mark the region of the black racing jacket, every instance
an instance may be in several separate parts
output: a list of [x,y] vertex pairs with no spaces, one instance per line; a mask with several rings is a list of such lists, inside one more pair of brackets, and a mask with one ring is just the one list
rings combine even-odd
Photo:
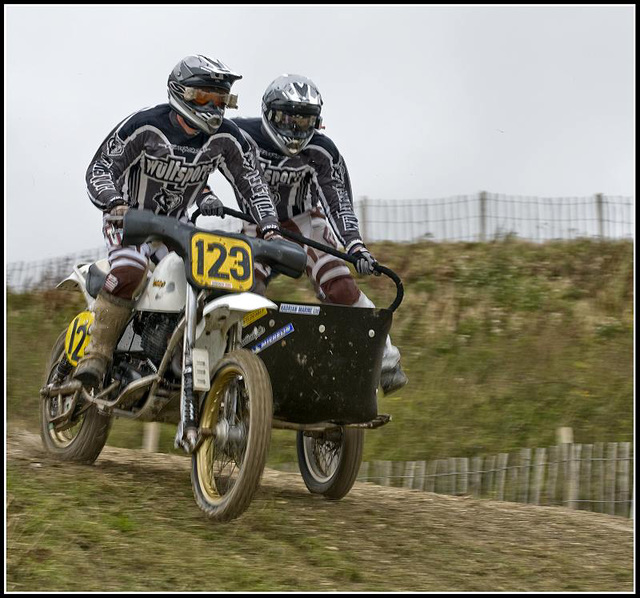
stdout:
[[266,184],[259,168],[255,150],[232,121],[225,119],[216,133],[210,136],[202,132],[189,136],[177,121],[175,113],[167,103],[143,109],[129,116],[114,128],[99,148],[87,170],[86,179],[89,196],[94,205],[105,212],[120,204],[180,218],[194,202],[198,204],[208,191],[207,182],[209,176],[218,168],[232,186],[242,210],[249,213],[261,227],[277,225],[277,216]]
[[284,221],[316,207],[321,206],[338,240],[347,250],[357,243],[362,243],[358,221],[353,208],[353,198],[348,171],[344,160],[332,140],[317,130],[308,145],[296,156],[289,157],[281,153],[274,145],[263,129],[261,118],[234,118],[232,120],[257,149],[259,161],[261,166],[280,220]]

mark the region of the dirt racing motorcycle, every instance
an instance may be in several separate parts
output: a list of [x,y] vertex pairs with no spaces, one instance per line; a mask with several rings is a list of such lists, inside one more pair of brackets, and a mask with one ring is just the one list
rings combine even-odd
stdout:
[[[52,350],[41,395],[41,437],[48,452],[59,459],[92,464],[103,449],[114,417],[177,424],[175,445],[191,455],[191,480],[196,502],[209,518],[225,522],[245,512],[259,485],[268,454],[272,427],[297,430],[298,462],[307,489],[331,499],[343,498],[353,486],[361,463],[364,429],[378,427],[390,421],[389,415],[378,415],[376,398],[383,347],[393,312],[402,300],[402,283],[394,273],[381,265],[376,268],[396,282],[397,297],[389,309],[356,309],[339,306],[275,302],[252,292],[254,262],[267,263],[275,273],[299,278],[306,268],[306,252],[297,244],[284,241],[265,241],[239,234],[200,229],[188,223],[142,211],[130,210],[124,217],[123,243],[163,242],[171,251],[154,267],[116,348],[102,388],[88,392],[72,374],[89,341],[93,316],[90,309],[108,274],[108,260],[76,265],[72,274],[57,286],[81,291],[88,308],[76,316],[60,335]],[[353,262],[350,256],[285,230],[283,235],[298,243],[305,243]],[[245,214],[226,208],[225,213],[247,220]]]

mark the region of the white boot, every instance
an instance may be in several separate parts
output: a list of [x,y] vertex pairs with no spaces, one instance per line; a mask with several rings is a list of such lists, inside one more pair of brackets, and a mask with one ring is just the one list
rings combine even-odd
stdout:
[[[398,390],[407,384],[408,379],[400,364],[400,353],[398,348],[392,344],[389,334],[387,335],[382,360],[380,383],[384,393],[386,396]],[[351,307],[375,308],[375,305],[361,290],[359,299]]]

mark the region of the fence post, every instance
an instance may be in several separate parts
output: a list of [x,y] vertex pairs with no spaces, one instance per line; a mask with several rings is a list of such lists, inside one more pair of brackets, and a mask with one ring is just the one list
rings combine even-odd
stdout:
[[480,241],[482,242],[486,241],[486,210],[487,192],[483,191],[479,193],[480,213]]
[[[593,444],[588,444],[582,446],[581,489],[581,499],[585,501],[585,508],[591,511],[595,511],[593,503],[591,479],[592,471],[592,466]],[[588,508],[586,505],[588,502]]]
[[535,505],[540,505],[540,498],[544,477],[544,472],[546,461],[546,448],[537,448],[535,455],[535,464],[531,496],[531,503]]
[[594,444],[594,470],[597,470],[597,476],[595,482],[597,479],[596,487],[597,491],[595,491],[597,512],[604,513],[605,509],[604,492],[605,487],[604,478],[605,467],[604,463],[604,443],[600,442]]
[[144,424],[143,433],[143,450],[150,452],[157,452],[158,450],[159,439],[160,429],[160,424],[157,422],[150,422]]
[[605,482],[606,484],[606,508],[605,512],[610,515],[615,515],[616,499],[616,481],[617,459],[617,443],[610,442],[612,443],[607,443],[606,466]]
[[431,492],[435,492],[436,479],[437,469],[439,461],[434,459],[428,462],[426,472],[425,482],[423,487],[425,491]]
[[553,446],[549,448],[549,462],[547,484],[547,504],[550,505],[556,504],[556,492],[559,463],[559,446]]
[[497,487],[497,500],[504,500],[504,495],[506,475],[507,470],[508,458],[508,453],[500,453],[498,457]]
[[595,195],[596,209],[596,214],[598,226],[598,237],[602,240],[604,237],[604,226],[603,203],[603,193],[599,193]]
[[416,469],[416,476],[414,480],[413,488],[416,489],[423,490],[425,486],[426,461],[418,461]]
[[369,240],[368,219],[368,196],[363,196],[361,201],[362,203],[362,211],[361,209],[362,221],[358,224],[360,224],[360,231],[362,235],[362,239],[366,244]]
[[618,468],[619,488],[618,500],[619,507],[616,512],[628,518],[630,512],[629,509],[630,504],[629,497],[629,478],[630,442],[620,443],[619,452],[619,464]]
[[569,472],[567,505],[568,507],[574,509],[578,508],[579,504],[577,501],[579,496],[580,468],[580,462],[582,445],[578,444],[570,445],[570,453]]
[[527,504],[529,501],[529,480],[530,474],[531,452],[531,448],[525,448],[521,450],[520,457],[521,474],[520,487],[520,502]]
[[410,461],[405,464],[404,478],[402,486],[405,488],[412,489],[413,485],[415,473],[416,463],[415,461]]

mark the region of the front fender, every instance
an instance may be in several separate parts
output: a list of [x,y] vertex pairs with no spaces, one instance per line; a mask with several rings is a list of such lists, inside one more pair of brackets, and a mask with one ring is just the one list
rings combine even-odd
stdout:
[[199,338],[206,328],[208,330],[217,329],[227,329],[232,325],[244,317],[248,313],[264,309],[277,309],[277,305],[263,296],[250,292],[230,294],[216,299],[208,303],[203,310],[203,315],[196,329],[196,338]]

